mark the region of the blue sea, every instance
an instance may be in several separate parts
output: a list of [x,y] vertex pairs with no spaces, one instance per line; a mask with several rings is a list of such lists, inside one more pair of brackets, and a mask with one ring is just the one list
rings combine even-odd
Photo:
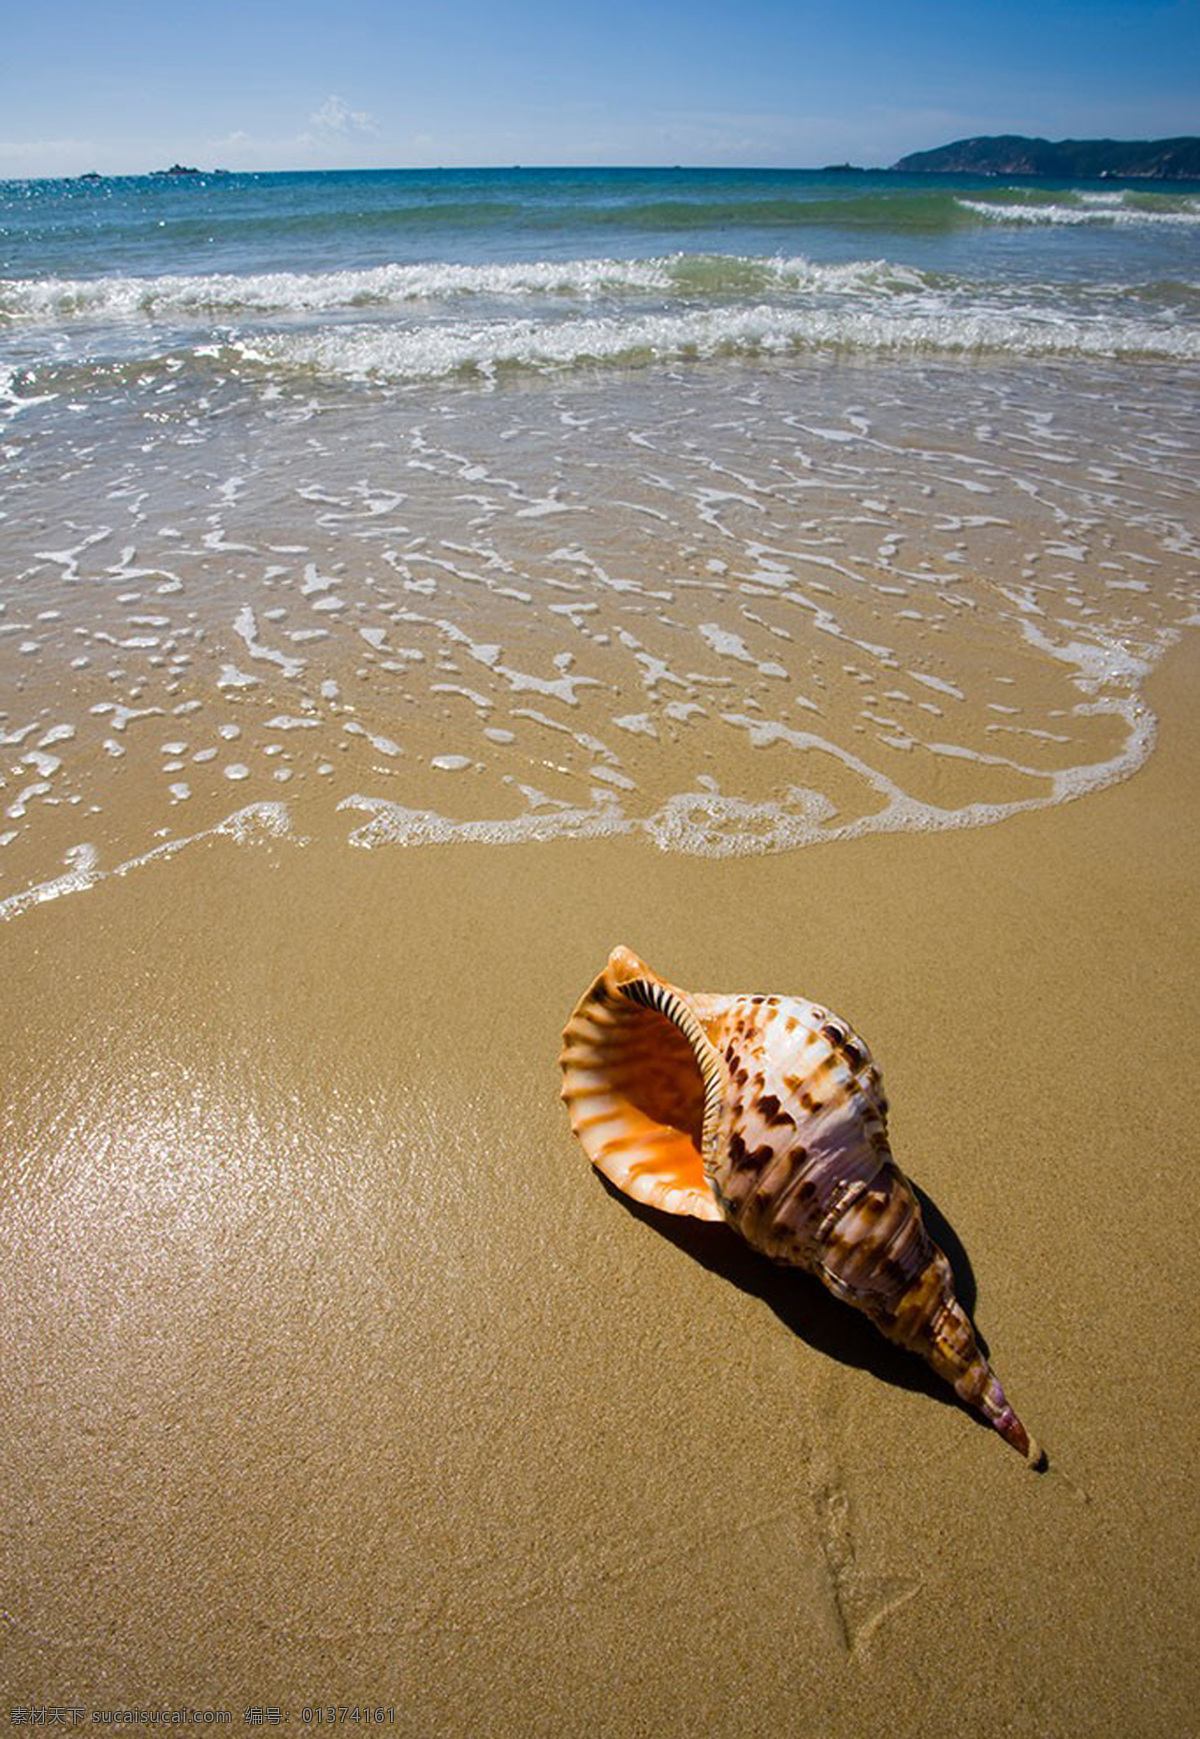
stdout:
[[228,362],[389,381],[730,354],[854,351],[884,354],[1197,358],[1199,186],[1013,184],[986,178],[855,173],[541,169],[155,177],[0,184],[0,315],[18,390],[31,391],[55,366],[152,366],[215,351]]
[[18,911],[35,889],[79,884],[218,828],[341,832],[357,846],[641,834],[656,848],[719,853],[780,849],[892,828],[973,825],[1081,795],[1137,768],[1154,741],[1141,689],[1158,656],[1196,617],[1197,386],[1200,382],[1200,184],[1087,183],[856,171],[520,169],[177,176],[0,183],[0,431],[7,477],[0,526],[0,898]]

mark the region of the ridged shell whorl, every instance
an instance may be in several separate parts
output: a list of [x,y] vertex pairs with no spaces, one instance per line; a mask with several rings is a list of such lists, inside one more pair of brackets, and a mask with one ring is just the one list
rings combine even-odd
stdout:
[[689,994],[659,977],[628,949],[619,947],[578,1004],[565,1030],[561,1064],[572,1127],[592,1163],[626,1195],[666,1212],[725,1221],[768,1258],[812,1272],[839,1298],[865,1312],[886,1337],[919,1354],[1017,1450],[1035,1464],[1040,1458],[979,1347],[972,1323],[955,1298],[950,1264],[926,1232],[916,1195],[890,1155],[882,1081],[866,1047],[845,1023],[818,1005],[790,997]]

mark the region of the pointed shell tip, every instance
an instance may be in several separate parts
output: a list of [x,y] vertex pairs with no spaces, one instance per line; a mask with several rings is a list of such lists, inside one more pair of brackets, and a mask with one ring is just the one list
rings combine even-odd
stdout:
[[644,964],[633,951],[623,944],[619,944],[611,950],[608,963],[609,970],[617,976],[619,983],[642,975],[645,971]]
[[1025,1460],[1031,1470],[1038,1471],[1046,1465],[1044,1452],[1036,1439],[1029,1435],[1020,1420],[1007,1406],[1005,1412],[991,1421],[995,1429]]

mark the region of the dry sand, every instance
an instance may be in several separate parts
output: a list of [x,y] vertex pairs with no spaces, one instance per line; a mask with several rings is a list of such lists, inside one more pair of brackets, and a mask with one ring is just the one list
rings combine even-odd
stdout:
[[[683,859],[626,842],[373,851],[205,841],[176,858],[30,910],[3,927],[4,1466],[0,1670],[8,1707],[74,1704],[87,1712],[157,1706],[291,1711],[335,1703],[391,1705],[399,1733],[423,1735],[1156,1735],[1196,1730],[1195,1113],[1192,1101],[1199,647],[1171,653],[1148,693],[1163,719],[1159,750],[1131,781],[1066,807],[955,835],[896,835],[734,863]],[[1040,1477],[910,1360],[805,1279],[775,1274],[725,1232],[633,1211],[588,1169],[556,1097],[559,1033],[573,1002],[618,940],[689,988],[796,992],[827,1002],[863,1032],[885,1071],[896,1155],[954,1230],[948,1243],[1001,1381],[1052,1463]]]

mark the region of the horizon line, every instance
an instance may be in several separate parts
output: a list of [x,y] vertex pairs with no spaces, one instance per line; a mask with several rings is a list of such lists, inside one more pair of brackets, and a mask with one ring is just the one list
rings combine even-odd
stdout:
[[[968,143],[1016,139],[1038,144],[1061,145],[1160,146],[1200,143],[1200,134],[1178,134],[1154,138],[1122,139],[1108,137],[1048,139],[1040,135],[996,133],[964,136],[944,144],[905,152],[892,163],[861,163],[846,159],[816,163],[731,163],[724,161],[563,162],[553,161],[355,165],[266,166],[231,168],[216,163],[207,167],[178,163],[165,167],[108,171],[89,169],[67,173],[0,173],[0,184],[92,180],[178,179],[193,175],[197,177],[343,174],[347,175],[500,174],[531,171],[569,173],[650,173],[807,174],[834,172],[873,174],[910,173],[928,176],[1004,177],[1015,180],[1090,179],[1061,172],[1009,171],[980,169],[904,171],[900,166],[910,159],[928,156]],[[1145,181],[1147,176],[1108,175],[1105,179]],[[1175,176],[1149,179],[1193,180],[1198,178]]]

